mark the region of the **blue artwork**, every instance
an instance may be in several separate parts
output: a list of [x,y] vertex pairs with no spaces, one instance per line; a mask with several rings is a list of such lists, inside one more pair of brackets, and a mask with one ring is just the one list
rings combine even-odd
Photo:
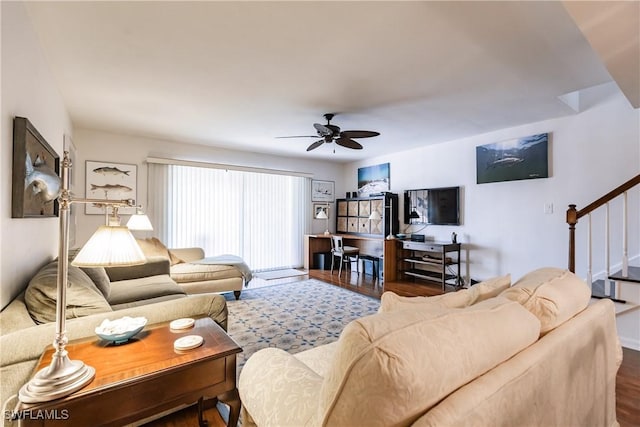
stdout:
[[520,138],[476,147],[476,156],[477,184],[504,181],[543,178],[549,177],[548,158],[548,133],[543,133]]
[[375,194],[379,194],[390,190],[390,164],[388,163],[371,166],[358,169],[358,197],[366,197]]

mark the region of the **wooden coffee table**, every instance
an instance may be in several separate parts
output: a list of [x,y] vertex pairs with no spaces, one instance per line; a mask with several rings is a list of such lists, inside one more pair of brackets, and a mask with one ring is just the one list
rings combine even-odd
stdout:
[[[82,389],[66,397],[54,401],[31,404],[21,404],[18,411],[23,411],[24,418],[21,426],[92,426],[96,425],[119,426],[150,417],[168,410],[198,403],[198,416],[200,425],[205,426],[206,422],[202,417],[203,399],[216,397],[230,406],[228,426],[237,426],[241,402],[236,386],[236,354],[243,350],[211,318],[198,318],[193,328],[181,331],[171,330],[167,323],[153,325],[146,328],[128,343],[117,345],[98,339],[71,341],[66,347],[72,360],[80,360],[96,369],[96,375],[92,382]],[[185,351],[174,350],[173,344],[175,340],[186,335],[201,335],[205,341],[200,347]],[[54,348],[50,347],[45,350],[34,373],[49,365]]]

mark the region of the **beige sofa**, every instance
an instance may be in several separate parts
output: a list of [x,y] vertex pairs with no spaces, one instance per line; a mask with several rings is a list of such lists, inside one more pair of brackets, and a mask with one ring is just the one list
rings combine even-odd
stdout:
[[233,291],[235,298],[239,299],[244,284],[248,283],[252,277],[250,269],[240,257],[229,255],[223,255],[215,257],[206,257],[203,249],[198,247],[178,248],[167,248],[158,238],[147,238],[145,239],[136,239],[139,245],[147,258],[161,257],[170,261],[170,277],[181,286],[187,294],[213,293],[212,292],[220,293]]
[[[112,320],[126,316],[147,318],[149,325],[185,317],[210,317],[226,330],[227,324],[227,310],[225,298],[217,294],[189,296],[169,277],[169,262],[165,259],[154,259],[140,266],[114,268],[80,269],[69,265],[69,286],[67,292],[67,335],[70,340],[95,336],[94,329],[105,319]],[[16,401],[15,395],[21,386],[28,381],[45,347],[51,344],[55,335],[55,321],[57,260],[43,267],[28,284],[27,288],[0,312],[0,398],[11,410]]]
[[175,248],[169,249],[170,253],[181,261],[171,265],[170,275],[184,289],[187,294],[194,294],[214,292],[226,292],[233,291],[236,300],[240,298],[243,285],[251,280],[251,272],[240,258],[228,256],[206,258],[203,249],[195,247],[191,248]]
[[239,379],[239,390],[243,405],[243,426],[280,426],[616,426],[615,379],[622,355],[616,332],[614,307],[610,300],[602,300],[589,306],[590,290],[581,280],[568,271],[549,268],[531,272],[510,287],[508,276],[474,286],[470,289],[431,298],[409,298],[383,293],[380,312],[352,322],[345,328],[337,342],[292,355],[272,347],[255,353],[244,366]]

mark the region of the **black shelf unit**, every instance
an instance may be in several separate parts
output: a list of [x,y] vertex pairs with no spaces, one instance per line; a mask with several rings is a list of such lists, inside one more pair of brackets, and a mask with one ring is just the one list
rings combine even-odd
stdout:
[[[371,237],[379,237],[383,238],[391,233],[395,235],[399,232],[398,203],[398,194],[387,192],[377,196],[337,199],[336,202],[336,230],[338,234],[353,234]],[[381,219],[377,220],[368,218],[375,209],[380,215]]]

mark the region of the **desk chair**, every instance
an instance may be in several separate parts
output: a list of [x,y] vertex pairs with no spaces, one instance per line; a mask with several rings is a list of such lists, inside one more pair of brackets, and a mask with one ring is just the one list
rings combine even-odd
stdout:
[[342,236],[337,236],[333,235],[331,238],[332,253],[331,268],[331,274],[333,274],[334,266],[334,261],[337,256],[340,260],[339,271],[339,276],[341,276],[342,267],[345,260],[349,269],[351,269],[350,263],[354,261],[353,258],[355,258],[356,266],[356,270],[359,275],[359,248],[350,246],[346,246],[344,245]]

